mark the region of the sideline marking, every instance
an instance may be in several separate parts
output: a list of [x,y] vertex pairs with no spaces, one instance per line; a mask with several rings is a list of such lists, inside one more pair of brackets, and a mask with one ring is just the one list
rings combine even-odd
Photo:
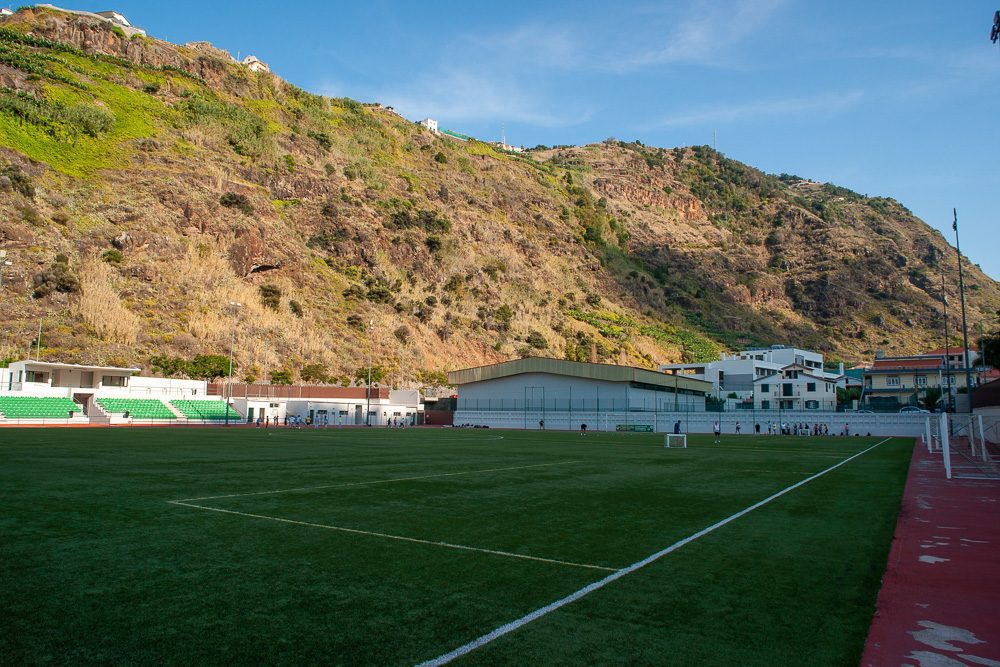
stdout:
[[389,539],[466,551],[476,552],[539,562],[612,572],[618,571],[615,568],[560,560],[490,549],[467,546],[440,541],[435,541],[350,528],[249,513],[194,504],[182,501],[166,501],[170,504],[221,513],[311,527]]
[[420,663],[418,667],[436,667],[444,665],[477,649],[597,590],[652,563],[692,542],[761,507],[799,487],[827,473],[872,450],[893,438],[889,436],[868,448],[774,494],[653,554],[643,559],[616,571],[602,579],[586,586],[571,594],[533,611],[449,652],[427,661]]
[[584,460],[575,460],[510,467],[476,470],[407,477],[360,482],[304,487],[256,492],[241,493],[181,499],[176,501],[167,501],[176,504],[181,504],[187,501],[196,501],[266,495],[323,489],[340,488],[417,480],[482,473],[516,470],[580,463]]
[[844,453],[837,454],[835,450],[786,449],[778,448],[759,448],[722,446],[712,445],[698,446],[699,451],[721,450],[732,451],[779,453],[807,454],[813,456],[831,458],[841,458]]

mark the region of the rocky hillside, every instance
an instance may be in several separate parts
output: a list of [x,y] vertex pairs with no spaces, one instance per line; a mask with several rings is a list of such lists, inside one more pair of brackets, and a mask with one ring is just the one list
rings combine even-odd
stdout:
[[[169,372],[197,354],[227,354],[233,335],[239,377],[259,378],[281,370],[303,378],[347,381],[367,357],[369,322],[372,326],[376,361],[391,377],[431,382],[436,371],[531,353],[586,360],[594,349],[601,359],[648,366],[667,361],[717,358],[718,352],[744,345],[779,342],[815,348],[848,361],[867,359],[878,349],[908,353],[937,343],[941,334],[938,303],[942,270],[954,284],[955,250],[900,203],[794,177],[767,175],[704,147],[662,149],[609,140],[599,145],[503,153],[488,144],[441,138],[377,105],[314,96],[267,73],[252,73],[206,43],[178,46],[139,36],[129,39],[107,23],[48,10],[24,9],[0,21],[0,247],[9,253],[1,294],[0,358],[22,356],[43,321],[42,357],[54,360],[133,365]],[[990,327],[1000,306],[999,285],[967,264],[971,326]]]

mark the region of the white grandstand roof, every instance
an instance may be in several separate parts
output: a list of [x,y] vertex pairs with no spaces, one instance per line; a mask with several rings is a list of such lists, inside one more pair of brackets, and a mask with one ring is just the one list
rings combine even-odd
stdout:
[[41,361],[37,361],[29,359],[25,359],[17,362],[13,362],[11,366],[16,364],[59,369],[72,369],[83,370],[127,372],[133,373],[142,371],[141,368],[114,367],[64,363]]

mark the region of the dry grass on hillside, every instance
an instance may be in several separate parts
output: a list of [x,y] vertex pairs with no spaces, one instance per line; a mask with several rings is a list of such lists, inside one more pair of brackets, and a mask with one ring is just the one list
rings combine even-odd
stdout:
[[115,275],[108,265],[96,259],[90,259],[82,265],[80,273],[80,298],[78,304],[79,313],[85,322],[92,326],[100,337],[105,341],[130,345],[135,344],[140,330],[139,318],[122,303],[118,291],[114,285]]

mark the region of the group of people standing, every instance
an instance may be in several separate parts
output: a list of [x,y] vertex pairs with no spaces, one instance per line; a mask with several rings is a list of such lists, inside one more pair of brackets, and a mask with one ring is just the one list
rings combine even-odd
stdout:
[[[811,435],[815,436],[822,435],[829,435],[829,425],[824,423],[815,423],[811,425],[804,422],[800,423],[776,422],[767,422],[767,435]],[[843,435],[849,434],[849,426],[845,423]],[[761,433],[761,427],[759,423],[754,426],[757,433]]]
[[283,420],[276,415],[272,417],[258,416],[255,423],[257,428],[267,428],[272,427],[277,428],[283,423],[284,427],[299,428],[307,427],[318,428],[321,426],[325,428],[329,425],[329,419],[327,415],[322,415],[317,418],[303,417],[295,415],[286,415]]
[[[795,435],[828,436],[830,433],[828,424],[819,422],[811,424],[803,422],[790,423],[786,422],[772,422],[768,421],[765,425],[767,435]],[[720,442],[722,427],[720,421],[715,421],[713,425],[713,432],[716,443]],[[845,423],[839,435],[850,436],[850,425]],[[734,433],[739,436],[742,432],[741,423],[736,421],[734,427]],[[754,426],[754,432],[759,436],[762,432],[762,425],[758,421]],[[673,428],[675,433],[680,433],[680,422],[678,421]]]

